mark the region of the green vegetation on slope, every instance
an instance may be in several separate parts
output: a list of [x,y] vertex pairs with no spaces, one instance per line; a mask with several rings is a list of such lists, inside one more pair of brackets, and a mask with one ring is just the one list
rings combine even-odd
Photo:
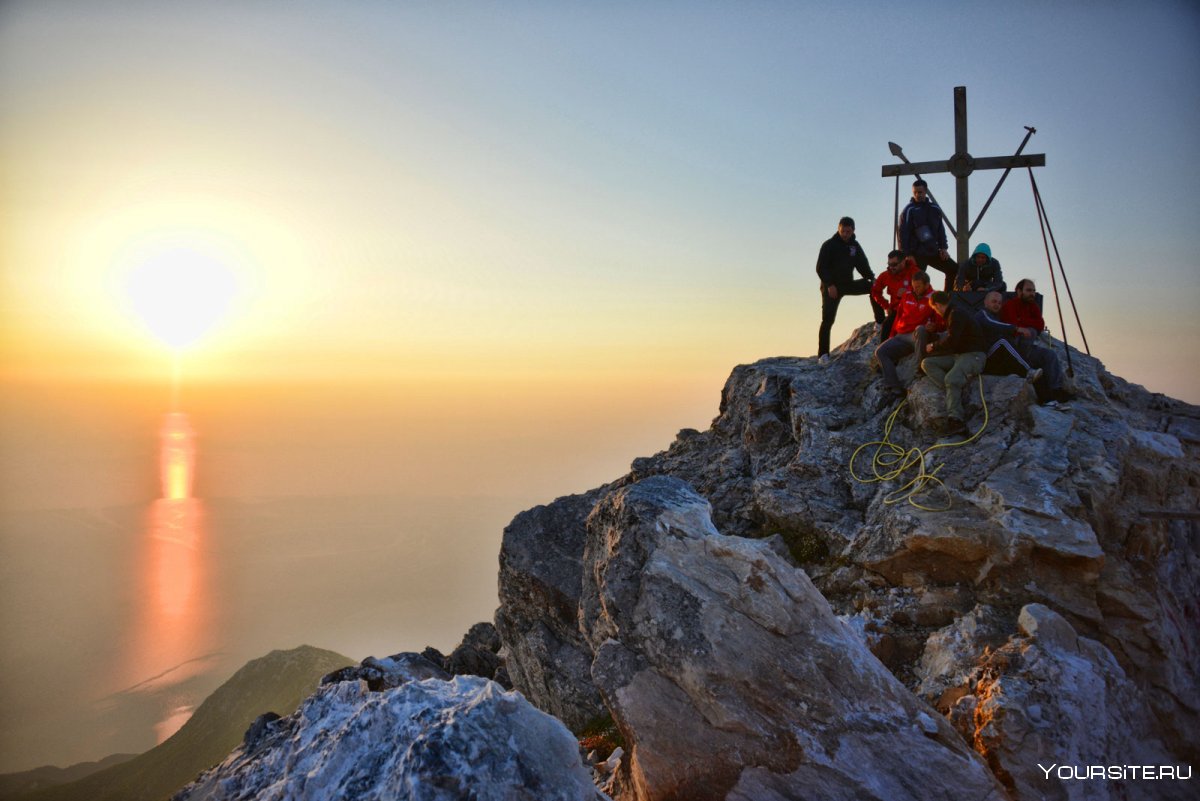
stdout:
[[199,773],[220,762],[240,743],[247,728],[259,715],[269,711],[285,716],[295,710],[314,690],[323,675],[356,662],[335,652],[305,646],[286,651],[274,651],[245,665],[203,702],[189,721],[171,738],[132,760],[93,774],[79,781],[30,793],[20,797],[21,801],[163,801],[194,779]]

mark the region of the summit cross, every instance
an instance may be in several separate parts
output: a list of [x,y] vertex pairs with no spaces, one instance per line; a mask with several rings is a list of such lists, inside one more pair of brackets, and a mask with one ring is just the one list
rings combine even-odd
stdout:
[[[1039,167],[1045,165],[1045,154],[1020,155],[1035,129],[1027,127],[1027,134],[1014,156],[974,157],[967,150],[966,86],[957,86],[954,92],[955,153],[944,161],[909,162],[899,145],[889,142],[890,152],[901,159],[903,164],[882,165],[882,177],[894,177],[902,175],[914,175],[920,178],[922,173],[950,172],[956,178],[956,224],[951,224],[944,211],[942,213],[957,242],[957,260],[960,264],[968,258],[970,237],[1011,169],[1022,167]],[[973,171],[983,169],[1005,169],[1004,173],[974,223],[968,226],[969,215],[968,200],[968,177]]]

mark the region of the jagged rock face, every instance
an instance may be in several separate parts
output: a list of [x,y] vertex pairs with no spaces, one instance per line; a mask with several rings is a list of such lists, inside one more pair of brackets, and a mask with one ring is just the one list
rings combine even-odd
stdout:
[[586,535],[585,520],[601,493],[597,489],[587,494],[562,498],[547,506],[540,506],[519,514],[505,530],[500,555],[499,590],[500,604],[494,624],[507,650],[506,667],[513,684],[537,705],[577,731],[607,713],[590,679],[591,653],[580,633],[577,620],[582,581],[581,561]]
[[[985,412],[976,383],[965,390],[969,429],[984,431],[968,446],[936,449],[927,460],[943,484],[915,500],[940,512],[886,500],[910,478],[862,483],[851,478],[850,458],[862,444],[881,439],[891,408],[882,408],[878,375],[871,370],[872,337],[867,326],[836,351],[832,365],[821,367],[812,359],[777,358],[735,368],[722,393],[720,414],[707,432],[684,430],[666,452],[633,461],[631,473],[602,489],[557,501],[518,517],[504,535],[497,620],[515,685],[543,710],[597,710],[590,670],[614,623],[580,597],[576,577],[595,582],[592,562],[585,563],[585,520],[608,495],[652,476],[673,476],[690,484],[712,507],[712,521],[722,534],[759,538],[778,533],[834,610],[908,688],[961,723],[960,699],[975,694],[981,665],[1002,681],[1007,665],[988,656],[1020,633],[1019,611],[1039,603],[1061,615],[1079,636],[1108,649],[1132,689],[1127,701],[1132,735],[1160,744],[1175,763],[1200,762],[1200,692],[1200,527],[1194,520],[1147,517],[1142,510],[1194,512],[1200,505],[1200,408],[1157,395],[1112,376],[1094,359],[1072,350],[1076,399],[1066,411],[1037,406],[1032,389],[1017,377],[984,377]],[[936,442],[929,423],[944,409],[944,394],[918,379],[889,436],[901,445],[925,448]],[[854,468],[860,476],[871,476],[870,447]],[[975,731],[964,729],[968,744],[985,749]],[[647,579],[617,574],[617,586]],[[1037,797],[1018,784],[1017,797]]]
[[1127,781],[1118,786],[1106,781],[1060,781],[1053,771],[1056,766],[1176,765],[1160,739],[1144,734],[1152,729],[1148,709],[1110,651],[1097,641],[1080,636],[1063,617],[1038,603],[1021,609],[1016,636],[986,659],[978,671],[972,695],[965,696],[956,703],[962,723],[965,735],[974,737],[977,747],[1016,797],[1058,799],[1147,799],[1183,801],[1195,797],[1190,782],[1167,780]]
[[986,767],[943,720],[906,690],[835,615],[807,578],[763,542],[720,536],[711,521],[709,504],[678,478],[653,477],[608,495],[589,516],[581,613],[582,628],[593,650],[592,676],[630,745],[629,777],[636,799],[652,800],[745,798],[759,801],[797,797],[797,791],[827,799],[1003,799],[1003,794]]
[[577,742],[560,722],[537,710],[517,694],[503,691],[496,683],[477,677],[456,677],[450,681],[434,679],[411,681],[374,693],[363,680],[326,683],[291,716],[265,723],[255,738],[175,796],[176,801],[252,798],[261,801],[324,801],[328,799],[435,801],[469,798],[484,801],[596,801],[600,798],[580,760]]
[[356,667],[346,667],[322,677],[321,685],[362,680],[370,691],[378,691],[393,688],[410,681],[432,678],[447,680],[451,677],[441,666],[434,663],[422,654],[403,652],[381,659],[367,657]]
[[426,647],[420,656],[447,673],[441,678],[447,678],[451,675],[474,675],[494,680],[506,689],[511,690],[512,685],[500,653],[502,643],[494,625],[489,622],[481,622],[473,625],[464,636],[460,644],[447,656],[432,647]]

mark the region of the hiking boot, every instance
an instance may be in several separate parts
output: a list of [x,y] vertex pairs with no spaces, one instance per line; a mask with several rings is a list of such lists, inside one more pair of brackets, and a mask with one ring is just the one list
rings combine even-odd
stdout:
[[1034,383],[1040,379],[1043,374],[1042,368],[1032,368],[1027,373],[1025,378],[1028,383]]
[[818,357],[817,363],[822,366],[830,364],[830,358],[828,354],[823,354]]

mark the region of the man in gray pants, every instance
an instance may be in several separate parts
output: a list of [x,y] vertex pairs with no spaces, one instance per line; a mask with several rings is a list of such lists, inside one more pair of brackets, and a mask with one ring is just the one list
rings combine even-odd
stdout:
[[948,332],[939,341],[925,346],[929,354],[920,367],[935,385],[945,390],[947,415],[942,434],[949,437],[968,434],[964,421],[962,390],[968,381],[982,371],[986,358],[986,343],[979,324],[975,319],[971,310],[963,307],[950,307],[950,295],[946,292],[934,292],[930,297],[930,304],[947,322]]
[[910,279],[911,289],[903,294],[898,300],[891,336],[876,349],[875,354],[879,362],[883,378],[884,396],[887,403],[893,403],[904,395],[904,390],[898,375],[896,363],[910,353],[917,353],[918,364],[924,355],[929,332],[938,330],[941,322],[933,308],[929,304],[930,286],[928,273],[917,271]]

